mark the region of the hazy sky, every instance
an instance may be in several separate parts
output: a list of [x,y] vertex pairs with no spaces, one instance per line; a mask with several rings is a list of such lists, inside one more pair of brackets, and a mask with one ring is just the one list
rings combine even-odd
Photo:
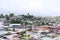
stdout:
[[6,14],[12,12],[10,13],[15,13],[16,14],[17,12],[17,15],[22,14],[27,14],[29,11],[29,13],[34,15],[37,16],[60,16],[60,0],[0,0],[0,13],[5,13]]

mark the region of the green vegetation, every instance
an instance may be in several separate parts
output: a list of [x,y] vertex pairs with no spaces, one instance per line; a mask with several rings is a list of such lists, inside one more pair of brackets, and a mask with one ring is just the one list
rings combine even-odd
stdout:
[[[60,16],[54,17],[34,17],[34,16],[29,14],[28,12],[27,15],[16,15],[16,17],[14,13],[10,13],[9,16],[7,13],[6,15],[0,14],[0,18],[6,18],[5,24],[6,23],[14,23],[12,24],[16,23],[20,23],[26,25],[33,25],[37,26],[35,25],[39,26],[43,25],[47,25],[51,26],[52,24],[53,23],[60,22]],[[58,20],[57,21],[57,19],[58,19]],[[30,21],[30,22],[29,23],[29,21]],[[49,25],[49,23],[50,23],[50,24]]]
[[6,29],[5,27],[6,31],[10,31],[7,27]]
[[53,36],[47,35],[47,37],[51,38],[55,38],[55,36]]
[[12,24],[17,23],[22,23],[22,20],[19,18],[15,19],[17,20],[12,19],[11,22]]
[[0,18],[4,18],[4,15],[2,14],[0,14]]
[[6,13],[5,17],[7,21],[11,19],[9,17]]
[[14,13],[10,13],[9,16],[10,17],[14,17]]
[[24,31],[19,33],[23,38],[23,34],[27,33]]
[[11,32],[9,32],[5,35],[11,35]]
[[31,35],[25,34],[23,38],[27,40],[31,39],[32,38]]
[[48,33],[44,32],[41,32],[41,34],[46,35]]

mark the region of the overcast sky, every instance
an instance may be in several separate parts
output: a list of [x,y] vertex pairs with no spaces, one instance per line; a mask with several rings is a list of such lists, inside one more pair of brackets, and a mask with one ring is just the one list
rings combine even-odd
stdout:
[[15,13],[16,15],[27,14],[28,12],[33,15],[38,16],[60,16],[60,0],[0,0],[0,13],[5,13],[5,14],[9,13],[7,14],[11,13]]

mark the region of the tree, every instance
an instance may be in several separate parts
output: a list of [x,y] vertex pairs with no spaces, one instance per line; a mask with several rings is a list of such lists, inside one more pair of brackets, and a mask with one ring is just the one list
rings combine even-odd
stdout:
[[42,21],[42,25],[45,25],[44,21],[43,23]]
[[22,23],[21,19],[19,18],[15,19],[17,20],[12,19],[11,22],[12,23]]
[[27,24],[28,26],[28,22],[24,22],[26,26]]
[[13,17],[14,15],[15,14],[11,13],[10,12],[9,17]]
[[4,15],[2,14],[0,14],[0,18],[4,18]]
[[16,23],[22,23],[21,19],[19,18],[17,18]]
[[7,27],[6,29],[5,27],[6,31],[10,31]]
[[23,31],[18,33],[23,37],[23,34],[27,33],[25,32],[27,31]]
[[10,20],[9,16],[7,14],[5,15],[6,19],[6,20]]
[[12,24],[17,22],[13,19],[11,21]]

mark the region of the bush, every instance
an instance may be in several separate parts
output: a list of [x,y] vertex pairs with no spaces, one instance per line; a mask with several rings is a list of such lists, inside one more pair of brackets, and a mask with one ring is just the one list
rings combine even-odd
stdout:
[[6,31],[10,31],[7,27],[6,29],[5,27]]

